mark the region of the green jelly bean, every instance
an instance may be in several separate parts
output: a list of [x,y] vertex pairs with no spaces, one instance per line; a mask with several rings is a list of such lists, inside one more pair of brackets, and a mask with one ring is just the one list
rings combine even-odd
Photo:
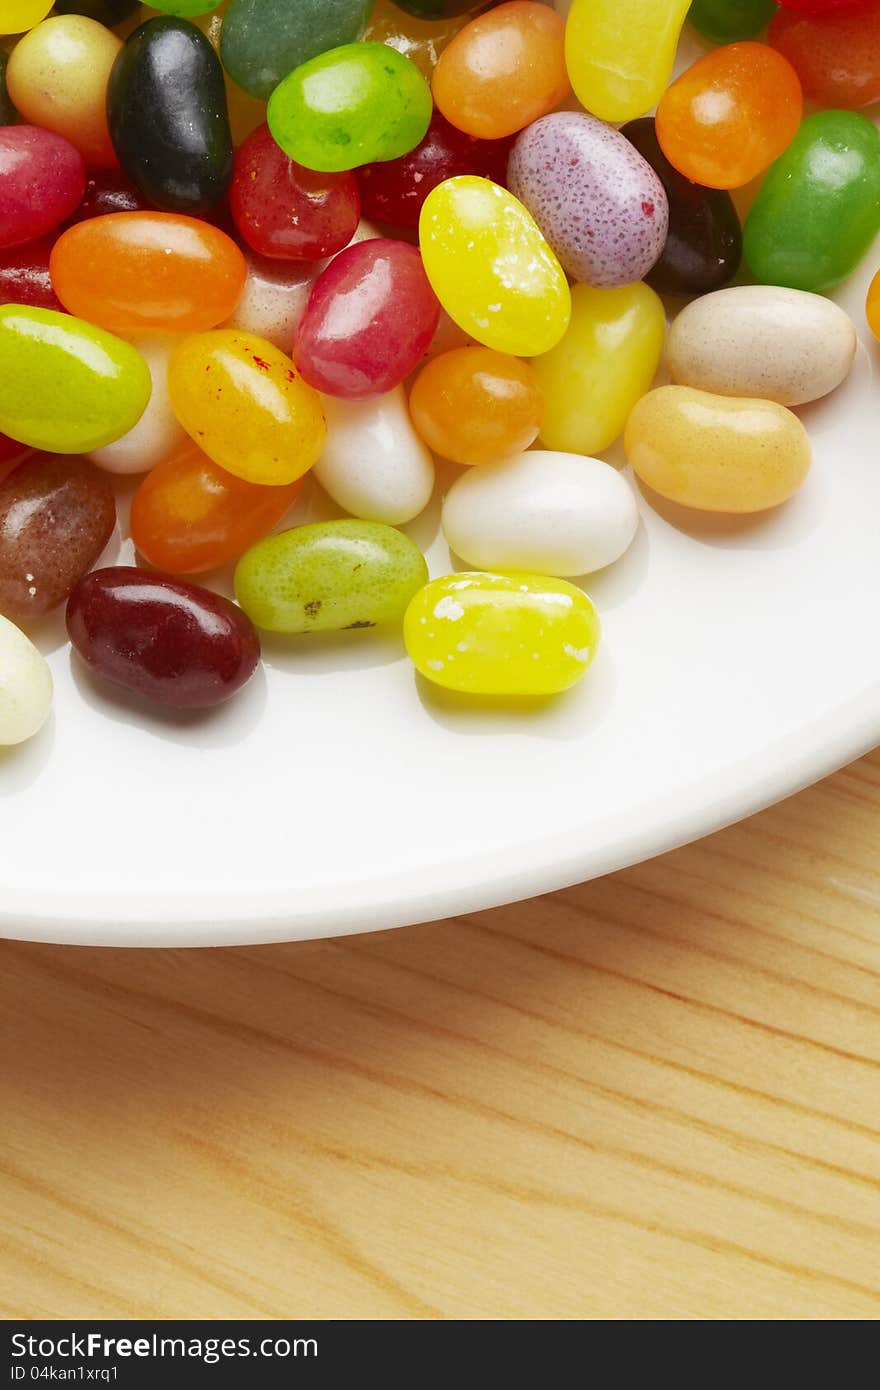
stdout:
[[693,0],[688,15],[689,22],[704,37],[718,44],[723,44],[752,39],[768,25],[777,8],[775,0]]
[[416,65],[395,50],[381,43],[357,43],[336,48],[309,61],[290,73],[273,92],[268,105],[268,123],[275,140],[292,159],[308,168],[323,172],[342,172],[372,162],[393,160],[411,151],[425,136],[433,109],[430,89]]
[[827,291],[849,275],[869,247],[880,226],[880,134],[866,117],[854,111],[830,110],[807,117],[792,143],[770,168],[744,226],[744,255],[755,277],[763,283],[816,292]]
[[[372,0],[275,0],[232,0],[221,29],[221,59],[226,70],[236,83],[258,98],[267,100],[278,83],[298,66],[329,50],[358,41],[362,37],[373,6]],[[170,10],[172,0],[161,0],[162,8]]]
[[423,555],[408,537],[389,525],[346,519],[297,527],[261,541],[242,556],[236,568],[234,580],[236,599],[255,625],[271,632],[297,633],[363,628],[400,621],[413,595],[427,582],[428,572]]
[[6,70],[8,62],[8,54],[0,48],[0,126],[12,124],[17,120],[17,112],[9,96],[6,81]]
[[193,18],[210,12],[218,7],[222,0],[151,0],[151,8],[171,16],[179,18]]
[[151,375],[144,359],[134,347],[102,329],[63,313],[32,307],[6,305],[0,308],[0,431],[33,448],[58,453],[88,452],[113,442],[132,429],[144,411],[151,394]]

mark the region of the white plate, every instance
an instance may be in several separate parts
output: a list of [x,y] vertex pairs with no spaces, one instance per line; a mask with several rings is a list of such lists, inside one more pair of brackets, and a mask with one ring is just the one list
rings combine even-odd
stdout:
[[[38,636],[56,680],[55,715],[35,741],[0,756],[0,934],[41,940],[120,945],[217,945],[343,934],[463,913],[561,887],[649,857],[736,820],[811,782],[880,742],[880,393],[876,379],[880,352],[864,324],[864,291],[880,260],[878,245],[838,297],[858,324],[862,342],[852,377],[831,399],[802,411],[814,442],[815,466],[802,492],[783,509],[733,526],[655,511],[643,500],[641,532],[626,559],[585,585],[602,613],[605,643],[582,686],[543,707],[468,704],[417,682],[398,639],[369,633],[264,643],[264,667],[241,696],[206,719],[163,716],[95,684],[71,660],[59,619]],[[433,575],[449,568],[435,507],[407,530],[428,552]],[[127,542],[110,548],[101,563],[132,559]],[[311,519],[319,503],[313,496],[298,519]]]

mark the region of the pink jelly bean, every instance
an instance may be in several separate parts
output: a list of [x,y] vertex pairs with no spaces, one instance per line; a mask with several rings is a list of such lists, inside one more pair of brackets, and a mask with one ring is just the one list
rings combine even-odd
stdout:
[[86,170],[82,156],[70,142],[54,132],[31,125],[0,127],[0,248],[20,245],[41,237],[55,228],[71,214],[81,201],[86,186]]

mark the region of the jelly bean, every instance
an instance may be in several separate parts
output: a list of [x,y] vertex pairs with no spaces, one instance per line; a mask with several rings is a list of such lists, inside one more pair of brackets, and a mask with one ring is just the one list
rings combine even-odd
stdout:
[[680,32],[691,0],[574,0],[566,27],[565,46],[568,71],[575,94],[586,110],[606,121],[621,123],[646,113],[659,101],[671,74]]
[[217,8],[224,0],[155,0],[151,7],[164,13],[172,16],[189,19],[204,15]]
[[858,4],[852,8],[815,15],[800,15],[790,11],[779,11],[770,27],[768,42],[792,64],[801,82],[805,96],[824,105],[839,108],[859,108],[880,100],[880,6],[874,0],[869,4]]
[[529,210],[569,276],[585,284],[609,287],[633,283],[647,274],[663,252],[668,226],[668,204],[661,180],[623,135],[594,117],[578,112],[559,112],[535,122],[518,137],[511,153],[508,175],[509,188]]
[[0,476],[6,476],[11,466],[19,462],[29,451],[27,447],[3,434],[0,434]]
[[304,312],[317,274],[315,264],[308,262],[288,262],[259,257],[254,252],[246,256],[248,271],[244,289],[236,307],[224,326],[243,330],[269,341],[284,352],[290,354],[296,330]]
[[802,114],[802,94],[797,74],[785,58],[763,44],[745,42],[724,46],[703,57],[672,84],[659,103],[656,118],[657,139],[669,161],[686,177],[705,186],[728,189],[743,186],[765,170],[788,146],[798,130]]
[[51,674],[47,663],[33,643],[11,622],[0,615],[0,746],[10,746],[24,742],[38,732],[46,721],[51,709],[53,690]]
[[126,41],[111,71],[107,98],[110,133],[121,165],[144,195],[159,207],[172,211],[198,213],[211,209],[225,196],[232,174],[233,155],[221,65],[208,40],[195,26],[182,20],[162,17],[141,25]]
[[424,204],[420,220],[420,240],[426,273],[445,310],[460,327],[483,345],[518,356],[540,355],[556,345],[568,327],[571,305],[569,286],[557,259],[527,209],[512,195],[486,179],[469,176],[452,178],[433,190]]
[[116,521],[115,499],[108,480],[86,460],[76,457],[40,453],[19,464],[0,485],[0,611],[17,622],[38,619],[65,600],[79,579],[92,567],[112,535]]
[[89,171],[83,199],[67,221],[67,225],[114,213],[155,210],[150,202],[120,169]]
[[268,341],[238,330],[222,329],[186,338],[176,349],[169,364],[168,381],[172,407],[187,432],[211,459],[229,472],[249,482],[271,485],[290,484],[310,469],[323,449],[326,427],[319,397],[295,370],[292,361]]
[[693,0],[688,15],[689,22],[702,35],[717,44],[726,44],[754,38],[767,26],[776,10],[775,0]]
[[625,447],[630,464],[639,479],[662,496],[692,509],[741,514],[761,511],[784,502],[798,490],[810,469],[811,455],[809,439],[800,419],[782,405],[764,399],[727,397],[677,385],[659,387],[642,397],[630,415],[625,434]]
[[33,448],[63,453],[81,453],[96,449],[122,436],[135,425],[146,407],[151,391],[149,368],[133,346],[80,319],[46,309],[6,305],[0,308],[0,429]]
[[846,313],[827,298],[797,290],[760,285],[725,289],[690,303],[674,321],[667,342],[667,365],[674,382],[723,395],[767,398],[790,407],[820,398],[836,388],[850,372],[857,346],[855,327]]
[[297,67],[326,52],[355,42],[363,36],[372,0],[300,0],[293,6],[289,0],[232,0],[224,20],[221,35],[221,54],[224,67],[236,83],[254,96],[267,101],[276,86]]
[[0,126],[12,125],[17,120],[17,113],[8,91],[6,77],[8,62],[8,54],[0,48]]
[[52,286],[49,264],[55,237],[51,234],[36,241],[29,242],[24,245],[0,250],[0,303],[26,305],[61,310],[62,306]]
[[768,172],[744,226],[744,249],[747,262],[760,282],[819,292],[828,290],[845,278],[860,260],[880,228],[880,135],[871,122],[855,111],[827,111],[808,116],[792,144]]
[[459,131],[446,120],[439,111],[435,111],[425,138],[414,150],[396,160],[366,165],[358,171],[364,210],[368,216],[395,227],[417,228],[423,203],[431,191],[449,178],[468,174],[488,178],[499,184],[506,184],[510,142],[506,140],[482,141]]
[[855,0],[778,0],[786,8],[809,14],[821,14],[847,8],[853,4]]
[[665,190],[669,212],[667,239],[659,260],[644,278],[660,294],[694,295],[720,289],[736,274],[742,259],[742,232],[737,212],[727,190],[707,189],[688,180],[671,165],[658,144],[653,117],[645,117],[629,123],[621,131],[656,172]]
[[177,335],[150,334],[134,340],[134,344],[146,363],[152,379],[152,394],[145,410],[133,428],[114,442],[90,452],[90,459],[106,471],[122,475],[143,473],[151,470],[188,438],[172,410],[167,383],[168,366],[173,352],[179,340]]
[[54,7],[56,14],[73,14],[84,15],[102,24],[110,27],[120,24],[131,16],[140,8],[139,0],[55,0]]
[[866,304],[866,315],[869,326],[875,337],[880,338],[880,270],[873,278],[869,287]]
[[236,244],[219,229],[195,218],[159,212],[127,212],[92,218],[68,229],[57,241],[51,255],[52,282],[67,310],[114,332],[137,333],[157,329],[182,332],[207,330],[223,321],[233,310],[243,289],[247,272],[246,261]]
[[511,0],[472,20],[454,37],[441,56],[432,79],[433,99],[444,116],[456,127],[481,139],[498,139],[512,134],[555,108],[570,92],[564,49],[565,25],[555,12],[531,0]]
[[641,282],[631,286],[612,289],[575,286],[572,296],[572,322],[566,335],[553,351],[535,360],[533,367],[544,395],[545,408],[540,437],[548,449],[590,455],[603,451],[619,436],[636,401],[650,386],[661,359],[666,325],[664,309],[656,293]]
[[236,152],[234,173],[230,189],[230,207],[238,231],[252,249],[264,256],[296,260],[317,260],[331,255],[349,245],[360,220],[360,194],[357,180],[351,172],[322,174],[300,167],[279,148],[266,125],[259,126]]
[[346,519],[297,527],[261,541],[244,555],[236,567],[234,582],[237,601],[257,626],[274,632],[299,633],[367,628],[399,621],[412,597],[427,582],[428,572],[423,555],[406,534],[376,522]]
[[432,111],[431,93],[423,76],[409,60],[383,44],[356,43],[333,49],[294,69],[274,90],[268,103],[268,124],[276,141],[291,158],[310,169],[328,172],[347,171],[366,163],[394,159],[412,150],[426,135]]
[[441,354],[422,369],[412,388],[409,405],[413,423],[421,438],[438,454],[459,464],[480,465],[527,450],[537,437],[543,417],[543,396],[536,374],[528,364],[512,356],[481,347],[463,348]]
[[582,678],[595,656],[600,637],[600,623],[592,602],[581,590],[563,580],[523,574],[507,575],[466,571],[432,581],[414,597],[404,617],[404,638],[409,656],[421,676],[444,688],[470,694],[514,696],[551,695],[568,689]]
[[432,457],[414,429],[408,413],[402,386],[387,394],[368,401],[341,400],[328,396],[323,399],[328,428],[326,447],[313,472],[324,489],[343,509],[364,520],[400,526],[420,514],[430,501],[434,485],[434,467]]
[[230,562],[272,530],[292,506],[302,485],[300,480],[286,486],[266,487],[239,479],[217,465],[189,440],[154,468],[141,483],[132,500],[130,527],[135,546],[149,563],[176,576],[211,571]]
[[439,20],[463,15],[483,7],[485,0],[394,0],[399,9],[412,16],[429,20]]
[[366,42],[382,42],[394,48],[416,65],[429,81],[441,54],[468,19],[465,14],[425,19],[405,12],[390,0],[377,0],[364,35]]
[[109,74],[122,44],[120,39],[102,24],[81,15],[59,15],[45,21],[21,39],[10,56],[7,79],[10,96],[24,119],[37,126],[52,130],[68,139],[80,152],[90,167],[112,167],[118,164],[108,128],[106,105]]
[[350,247],[338,255],[316,280],[296,334],[294,356],[305,380],[323,392],[353,400],[383,394],[401,383],[418,365],[431,341],[439,320],[439,304],[426,276],[418,250],[406,243],[382,237]]
[[631,486],[617,470],[600,460],[566,453],[532,450],[462,474],[443,499],[442,528],[452,551],[470,565],[480,569],[538,573],[565,578],[594,572],[616,561],[632,544],[638,525],[638,510]]
[[259,665],[260,642],[248,618],[230,601],[199,586],[174,578],[128,566],[99,569],[85,576],[74,589],[67,606],[67,630],[77,654],[96,676],[155,702],[181,710],[210,708],[226,701],[245,685]]
[[4,0],[0,10],[0,34],[18,34],[29,30],[42,21],[52,8],[52,0]]
[[77,207],[83,195],[86,177],[82,156],[70,142],[53,132],[26,125],[0,127],[0,248],[18,245],[34,240],[53,230]]

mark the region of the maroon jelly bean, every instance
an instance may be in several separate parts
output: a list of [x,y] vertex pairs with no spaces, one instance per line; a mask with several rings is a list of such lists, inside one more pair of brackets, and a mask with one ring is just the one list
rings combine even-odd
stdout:
[[155,210],[153,204],[149,202],[128,177],[119,169],[89,171],[83,198],[69,219],[71,225],[91,218],[119,212]]
[[65,600],[73,587],[95,562],[112,534],[117,519],[114,495],[107,476],[86,460],[75,456],[38,453],[16,466],[0,485],[0,613],[16,622],[40,617]]
[[366,165],[358,171],[364,215],[394,227],[417,228],[422,205],[433,188],[452,177],[463,175],[476,175],[506,186],[506,173],[509,154],[514,137],[498,140],[481,140],[462,132],[450,124],[436,109],[427,133],[421,143],[407,154],[394,160]]
[[321,392],[351,400],[387,393],[402,382],[421,361],[437,328],[440,306],[424,271],[419,250],[405,242],[379,237],[348,248],[335,257],[315,282],[295,339],[294,355],[304,379]]
[[237,150],[229,198],[232,215],[241,236],[251,248],[264,256],[290,260],[318,260],[334,254],[349,244],[360,221],[360,192],[354,173],[318,173],[298,165],[281,150],[265,124],[254,130]]
[[30,452],[27,446],[0,433],[0,476],[4,476],[11,466]]
[[0,303],[18,304],[63,311],[63,306],[54,292],[49,269],[49,257],[56,238],[52,233],[37,240],[21,246],[10,247],[0,250]]
[[81,154],[70,142],[54,132],[28,125],[0,127],[0,247],[16,246],[40,238],[60,225],[80,203],[85,188],[86,170]]
[[78,582],[67,605],[67,629],[74,648],[95,675],[155,702],[181,710],[208,708],[228,700],[251,678],[259,662],[260,646],[256,631],[247,616],[230,601],[199,586],[169,576],[132,567],[112,567],[93,571]]

